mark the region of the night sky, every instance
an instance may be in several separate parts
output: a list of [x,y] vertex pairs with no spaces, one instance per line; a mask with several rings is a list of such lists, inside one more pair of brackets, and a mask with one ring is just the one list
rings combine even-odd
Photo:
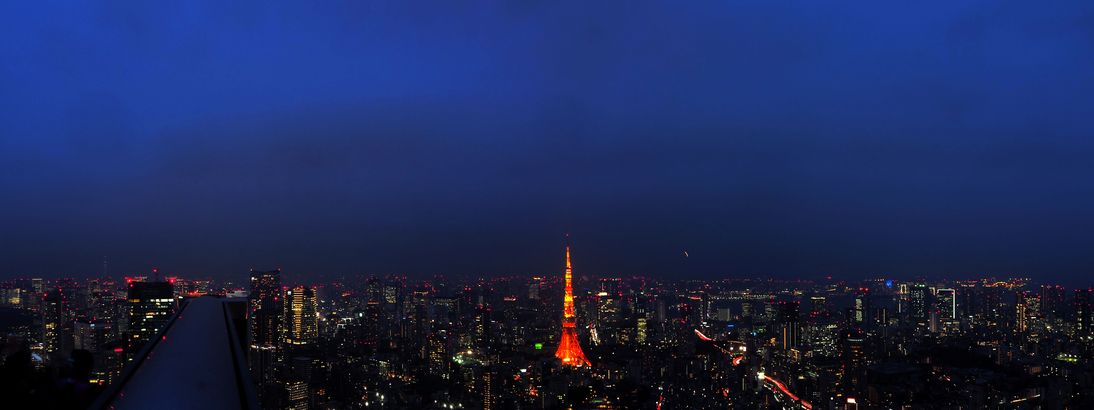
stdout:
[[529,274],[561,271],[563,233],[573,234],[575,272],[707,277],[744,276],[805,277],[1024,275],[1087,285],[1094,270],[1094,2],[667,1],[564,2],[542,1],[327,1],[297,6],[202,0],[97,2],[31,1],[0,4],[0,277],[98,274],[105,255],[112,274],[147,272],[153,266],[182,275],[242,278],[249,268],[283,267],[287,274],[408,273]]

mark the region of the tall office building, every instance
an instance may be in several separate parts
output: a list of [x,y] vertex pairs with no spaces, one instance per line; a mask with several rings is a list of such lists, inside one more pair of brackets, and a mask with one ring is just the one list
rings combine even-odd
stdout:
[[128,323],[126,340],[130,353],[137,350],[164,328],[177,306],[172,283],[164,281],[129,281],[128,286]]
[[925,324],[929,317],[928,290],[926,284],[922,283],[915,283],[910,286],[908,291],[909,307],[909,313],[911,318],[917,323]]
[[540,300],[540,291],[544,288],[545,284],[544,283],[545,281],[543,277],[536,276],[532,278],[532,280],[529,285],[528,294],[528,298],[531,300]]
[[951,320],[957,318],[957,312],[956,293],[955,289],[941,289],[937,290],[936,307],[939,313],[939,317],[942,319]]
[[1019,297],[1023,299],[1023,303],[1025,307],[1026,320],[1027,324],[1027,329],[1035,333],[1036,333],[1043,329],[1042,300],[1039,293],[1031,292],[1020,292]]
[[82,349],[94,352],[98,352],[101,346],[109,341],[108,337],[110,333],[110,323],[105,321],[99,321],[82,318],[74,321],[73,328],[73,347],[76,349]]
[[66,327],[69,323],[66,319],[66,312],[69,308],[68,303],[62,292],[57,289],[52,289],[45,292],[40,305],[40,310],[42,321],[42,340],[44,351],[52,357],[62,355],[66,347]]
[[809,314],[810,318],[822,318],[828,316],[828,311],[827,298],[823,296],[811,296],[810,299],[810,310]]
[[852,321],[856,324],[860,326],[869,322],[869,316],[871,312],[871,300],[869,290],[865,288],[858,291],[855,295],[852,308]]
[[778,310],[777,317],[780,328],[781,342],[782,349],[787,350],[799,347],[801,343],[801,328],[799,318],[799,303],[796,301],[784,301],[778,303]]
[[1091,321],[1094,317],[1091,316],[1094,309],[1092,298],[1093,289],[1077,289],[1075,292],[1074,302],[1075,320],[1076,329],[1080,335],[1087,335],[1094,333],[1092,328]]
[[1065,294],[1063,286],[1057,285],[1042,285],[1041,290],[1042,313],[1045,318],[1049,320],[1054,320],[1064,317],[1065,306]]
[[250,344],[254,347],[268,347],[272,348],[278,345],[280,341],[280,334],[282,311],[280,270],[268,271],[252,271],[250,277],[251,290],[248,296],[250,333]]
[[45,290],[45,284],[43,278],[32,278],[30,282],[28,302],[28,307],[35,312],[39,312],[42,303]]
[[484,410],[489,410],[494,409],[497,401],[495,397],[497,386],[495,386],[497,376],[492,367],[488,366],[483,370],[482,379],[482,401]]
[[302,381],[293,381],[286,383],[285,387],[288,403],[287,409],[292,410],[309,410],[309,401],[308,386],[306,382]]
[[1027,318],[1028,320],[1028,308],[1026,295],[1022,292],[1018,292],[1015,308],[1016,327],[1015,328],[1017,332],[1026,332],[1028,328]]
[[281,342],[281,325],[283,310],[281,279],[280,270],[268,271],[260,271],[250,270],[250,291],[248,298],[249,344],[248,361],[254,380],[259,386],[259,395],[263,396],[270,387],[268,383],[272,381],[274,364],[279,360],[279,346]]
[[846,330],[842,333],[840,363],[842,370],[841,381],[845,389],[849,392],[857,393],[860,387],[865,380],[866,364],[866,355],[864,349],[864,335],[861,329],[852,328]]
[[364,310],[359,313],[360,327],[359,325],[360,339],[360,343],[364,346],[370,349],[376,349],[379,345],[381,329],[382,308],[381,301],[369,299],[366,303]]
[[22,289],[16,287],[10,283],[0,284],[0,306],[16,307],[17,308],[23,306],[22,300],[23,298]]
[[313,288],[305,286],[298,286],[287,291],[285,295],[285,333],[284,338],[286,343],[292,345],[306,345],[313,344],[318,337],[317,299]]
[[620,313],[621,298],[618,294],[605,291],[598,292],[595,300],[596,306],[594,324],[599,327],[612,323],[617,320]]

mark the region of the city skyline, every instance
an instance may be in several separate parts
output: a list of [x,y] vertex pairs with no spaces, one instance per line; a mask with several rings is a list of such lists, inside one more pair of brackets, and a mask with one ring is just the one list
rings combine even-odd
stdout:
[[[86,388],[73,390],[17,390],[14,402],[54,408],[135,408],[212,404],[249,409],[381,408],[555,408],[586,407],[609,408],[750,408],[810,410],[817,406],[854,410],[895,405],[983,407],[991,403],[1032,403],[1055,409],[1094,401],[1083,375],[1090,374],[1094,290],[1035,284],[1021,278],[928,281],[875,278],[855,281],[700,280],[589,276],[579,293],[574,289],[570,245],[566,243],[561,271],[547,276],[414,280],[398,274],[294,286],[281,270],[250,270],[250,286],[158,274],[124,279],[24,279],[0,281],[0,314],[26,319],[6,324],[8,343],[0,354],[38,365],[25,368],[4,366],[5,377],[37,367],[81,374]],[[219,378],[218,389],[208,390],[207,377]],[[163,379],[181,377],[181,383],[162,383]]]

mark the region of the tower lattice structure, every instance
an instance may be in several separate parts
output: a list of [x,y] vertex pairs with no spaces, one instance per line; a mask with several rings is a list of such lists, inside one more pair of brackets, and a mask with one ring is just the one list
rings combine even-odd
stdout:
[[562,332],[559,345],[555,355],[561,361],[563,365],[572,366],[591,366],[582,349],[579,342],[576,330],[576,318],[573,295],[572,282],[572,268],[570,254],[570,248],[568,244],[565,249],[565,291],[563,307]]

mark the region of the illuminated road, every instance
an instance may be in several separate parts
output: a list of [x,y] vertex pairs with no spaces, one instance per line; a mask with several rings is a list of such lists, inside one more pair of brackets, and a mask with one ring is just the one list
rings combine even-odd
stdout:
[[[767,375],[763,375],[764,386],[774,391],[777,389],[781,393],[800,405],[804,410],[812,410],[812,405],[807,401],[803,400],[788,389],[784,383]],[[693,331],[701,341],[715,342],[714,346],[724,353],[731,355],[732,359],[732,365],[737,366],[745,359],[745,355],[738,355],[723,347],[718,345],[715,340],[707,336],[697,329]],[[660,410],[660,401],[657,406]]]
[[[722,344],[741,343],[736,341],[720,342],[715,340],[707,336],[697,329],[695,329],[694,333],[700,340],[705,341],[712,342],[714,347],[724,353],[733,357],[732,364],[734,366],[738,366],[745,357],[726,348]],[[743,343],[741,349],[743,352]]]
[[791,392],[789,390],[782,382],[769,376],[764,375],[765,382],[769,382],[785,395],[793,401],[798,402],[803,408],[807,410],[811,410],[812,406],[809,402],[802,400]]

